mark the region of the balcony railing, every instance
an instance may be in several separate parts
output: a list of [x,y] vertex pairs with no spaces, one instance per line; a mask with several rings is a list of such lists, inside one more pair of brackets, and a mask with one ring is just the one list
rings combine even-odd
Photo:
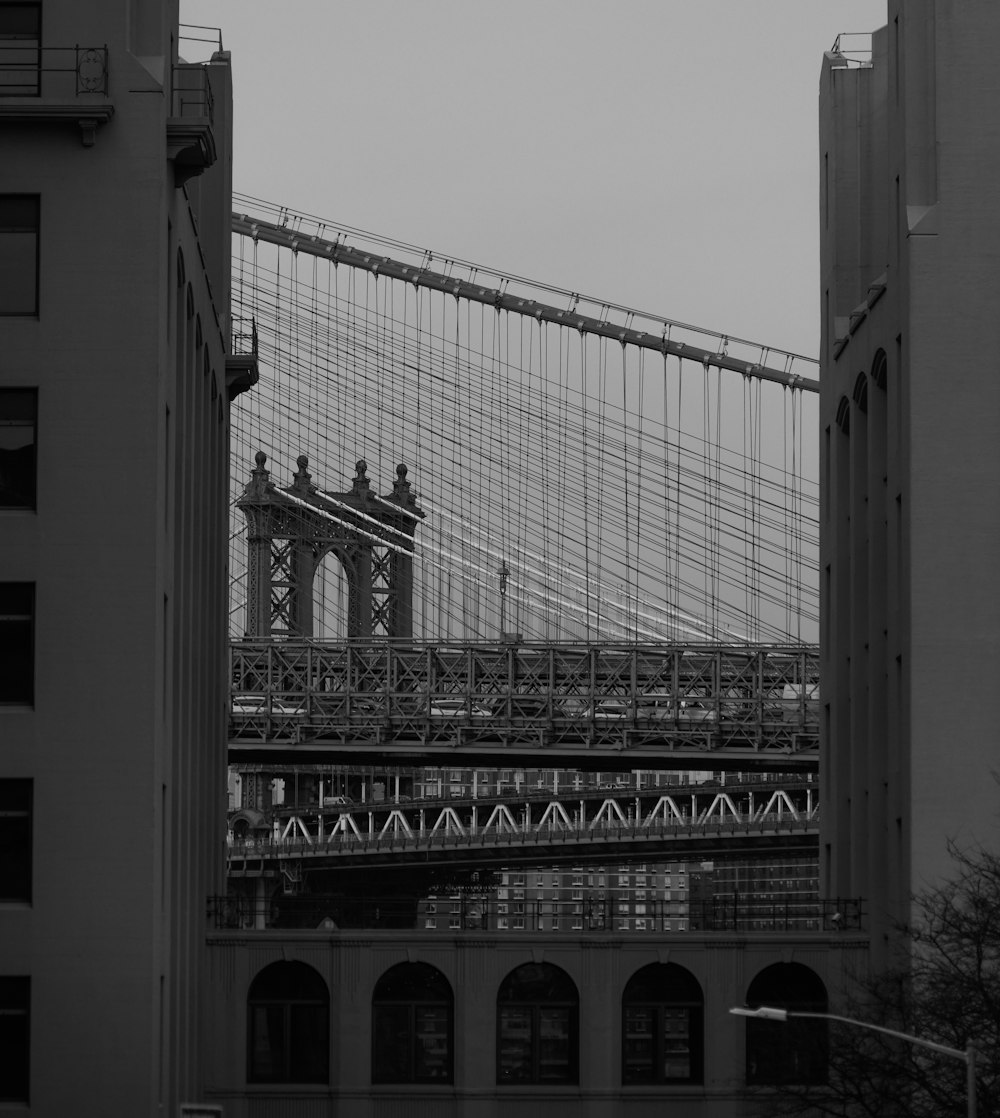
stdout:
[[861,899],[822,899],[792,896],[773,900],[753,896],[731,895],[688,901],[659,899],[637,902],[629,890],[586,890],[581,897],[501,899],[493,891],[450,895],[401,896],[283,895],[260,900],[236,893],[208,898],[208,921],[215,930],[411,930],[428,934],[494,931],[499,932],[554,932],[574,934],[622,934],[630,936],[700,932],[752,933],[797,932],[829,933],[864,930],[864,905]]
[[214,124],[214,102],[207,68],[200,64],[178,64],[173,67],[171,114],[173,118],[199,118]]
[[258,334],[256,322],[252,317],[248,318],[234,317],[232,321],[231,342],[231,355],[235,357],[258,359]]
[[40,47],[36,44],[17,44],[2,42],[0,46],[0,98],[44,98],[56,100],[91,95],[108,96],[109,58],[107,47]]
[[231,401],[239,394],[251,388],[257,381],[259,376],[258,357],[258,336],[255,318],[241,318],[237,317],[232,319],[230,346],[231,351],[226,360],[226,384],[228,397]]

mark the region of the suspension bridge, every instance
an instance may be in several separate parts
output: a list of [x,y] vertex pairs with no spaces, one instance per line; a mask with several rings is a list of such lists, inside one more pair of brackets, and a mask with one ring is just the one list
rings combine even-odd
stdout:
[[815,364],[806,358],[471,264],[242,196],[234,199],[233,315],[253,324],[261,381],[234,403],[232,417],[231,635],[233,704],[229,732],[231,758],[440,761],[497,764],[544,752],[546,765],[572,767],[814,768],[818,738],[818,509]]

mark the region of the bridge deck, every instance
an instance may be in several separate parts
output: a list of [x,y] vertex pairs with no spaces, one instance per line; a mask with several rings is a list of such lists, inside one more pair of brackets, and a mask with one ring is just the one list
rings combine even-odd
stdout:
[[441,644],[272,640],[232,642],[233,701],[229,731],[230,759],[400,761],[417,764],[454,763],[463,755],[473,764],[503,765],[528,756],[555,767],[602,768],[816,768],[818,747],[818,650],[812,646],[637,646]]
[[543,862],[644,853],[650,857],[682,857],[709,851],[718,856],[742,857],[772,849],[816,851],[819,811],[816,784],[807,781],[724,788],[712,780],[703,784],[665,789],[568,791],[558,796],[538,795],[325,805],[297,805],[275,808],[276,821],[267,831],[248,832],[249,815],[237,812],[230,818],[234,833],[229,852],[229,876],[259,876],[300,860],[312,866],[395,864],[427,860],[475,865],[503,862]]

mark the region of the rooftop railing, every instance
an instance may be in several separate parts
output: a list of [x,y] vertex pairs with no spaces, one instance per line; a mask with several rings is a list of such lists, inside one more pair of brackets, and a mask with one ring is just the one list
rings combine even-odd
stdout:
[[196,61],[191,55],[212,54],[223,51],[222,33],[220,28],[210,26],[186,24],[181,23],[179,27],[179,39],[184,57],[186,62]]
[[872,62],[872,33],[867,31],[862,33],[842,33],[838,35],[829,53],[839,56],[845,61],[849,68],[869,67]]

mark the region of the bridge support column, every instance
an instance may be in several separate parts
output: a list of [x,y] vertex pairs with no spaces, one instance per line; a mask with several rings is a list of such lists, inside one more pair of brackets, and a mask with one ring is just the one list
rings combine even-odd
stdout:
[[260,876],[255,882],[253,912],[253,926],[255,930],[264,930],[267,926],[269,898],[268,879]]

